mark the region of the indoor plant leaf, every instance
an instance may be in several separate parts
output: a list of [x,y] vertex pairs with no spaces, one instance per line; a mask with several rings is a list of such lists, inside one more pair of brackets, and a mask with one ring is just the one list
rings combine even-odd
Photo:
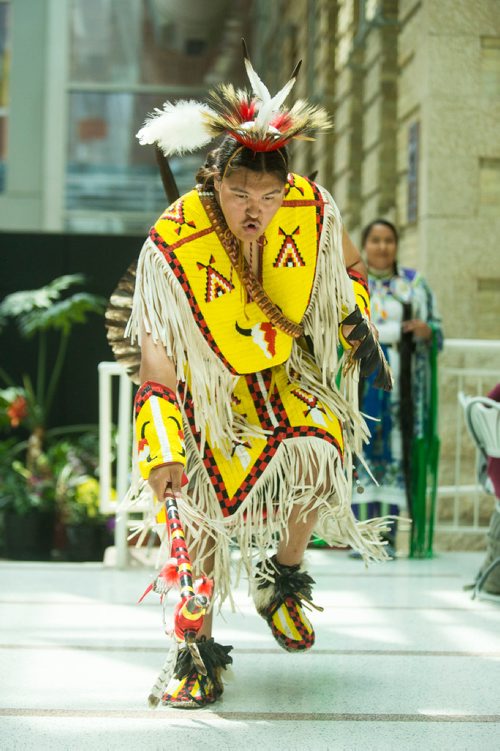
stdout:
[[24,315],[20,321],[21,333],[28,338],[38,331],[53,329],[68,333],[74,324],[86,322],[89,313],[103,313],[106,305],[104,298],[88,293],[77,293],[66,299],[56,302],[46,309],[33,311]]
[[49,308],[53,302],[60,298],[61,292],[76,284],[82,284],[86,278],[81,274],[71,274],[59,277],[43,287],[36,290],[28,290],[16,292],[6,296],[0,305],[0,320],[10,317],[15,318],[36,310],[41,310]]

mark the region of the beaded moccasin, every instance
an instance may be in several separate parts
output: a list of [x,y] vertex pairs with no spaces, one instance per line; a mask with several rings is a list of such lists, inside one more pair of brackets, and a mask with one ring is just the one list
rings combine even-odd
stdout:
[[302,569],[300,565],[289,566],[281,565],[274,556],[270,560],[258,565],[254,588],[254,599],[258,613],[266,620],[278,644],[287,651],[291,652],[307,650],[313,646],[315,639],[314,629],[304,611],[304,607],[314,608],[318,610],[324,609],[314,605],[311,600],[314,581],[307,572]]
[[161,700],[163,705],[181,708],[199,708],[215,702],[223,693],[222,671],[233,661],[229,653],[233,648],[215,643],[213,638],[207,639],[203,638],[197,642],[200,656],[207,670],[206,676],[200,673],[188,648],[184,647],[179,651],[174,673],[167,686]]

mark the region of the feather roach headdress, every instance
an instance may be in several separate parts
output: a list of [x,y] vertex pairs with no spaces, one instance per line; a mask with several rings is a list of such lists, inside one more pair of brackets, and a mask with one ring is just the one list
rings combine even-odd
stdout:
[[295,83],[301,62],[295,68],[290,78],[282,89],[273,96],[254,70],[243,40],[244,63],[252,90],[251,94],[245,90],[235,89],[231,84],[221,85],[209,93],[208,103],[202,103],[192,100],[181,100],[175,103],[166,102],[162,110],[156,109],[147,119],[137,134],[140,144],[157,144],[166,156],[199,150],[218,136],[231,135],[244,146],[256,152],[275,151],[285,146],[293,139],[309,139],[312,132],[331,128],[331,123],[325,110],[300,99],[288,110],[283,105]]

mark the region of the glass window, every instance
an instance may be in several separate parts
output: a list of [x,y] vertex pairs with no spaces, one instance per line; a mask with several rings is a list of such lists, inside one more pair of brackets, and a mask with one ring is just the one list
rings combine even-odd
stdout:
[[[135,136],[145,117],[158,103],[158,96],[149,94],[75,92],[70,94],[67,173],[66,171],[66,209],[68,213],[67,228],[79,231],[92,228],[96,231],[144,231],[165,207],[166,199],[156,161],[154,148],[141,146]],[[203,154],[197,153],[187,157],[170,159],[170,166],[181,194],[193,187],[197,170],[203,158]],[[110,212],[110,216],[91,219],[89,212]]]
[[[238,85],[246,85],[242,63],[240,38],[251,14],[252,2],[227,0],[185,0],[182,4],[175,0],[71,0],[69,57],[67,162],[65,193],[65,225],[68,230],[100,232],[145,232],[164,208],[166,201],[153,146],[140,146],[135,136],[148,113],[161,106],[165,100],[203,98],[209,88],[220,81],[231,81]],[[205,158],[201,152],[194,155],[170,159],[169,163],[181,193],[193,188],[197,169]]]
[[9,74],[11,53],[10,52],[10,35],[9,31],[10,3],[4,0],[0,0],[0,192],[3,192],[5,188],[7,149],[8,103],[9,105]]
[[72,0],[72,11],[70,15],[70,77],[72,81],[93,83],[103,82],[120,84],[150,84],[188,86],[201,83],[219,53],[221,42],[228,43],[227,33],[232,27],[227,23],[235,14],[241,18],[241,3],[230,0],[188,0],[184,3],[177,0]]

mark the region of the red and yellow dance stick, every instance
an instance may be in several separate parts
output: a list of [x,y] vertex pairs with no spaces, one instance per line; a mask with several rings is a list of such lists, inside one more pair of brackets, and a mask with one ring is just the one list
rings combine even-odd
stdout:
[[179,642],[191,643],[195,641],[196,636],[202,627],[204,616],[210,604],[210,598],[213,588],[213,581],[206,576],[202,576],[200,581],[194,584],[191,561],[187,547],[184,530],[180,518],[176,499],[173,494],[166,494],[165,499],[165,518],[170,544],[171,558],[160,571],[157,577],[146,589],[139,600],[139,604],[150,591],[157,592],[163,598],[173,586],[178,586],[180,590],[180,601],[176,606],[174,612],[174,624],[173,633]]
[[205,613],[210,603],[210,595],[214,584],[207,577],[203,577],[201,582],[195,589],[193,581],[192,566],[185,538],[185,534],[180,518],[177,503],[174,495],[167,495],[165,499],[166,521],[171,547],[171,557],[176,560],[178,575],[178,582],[181,598],[174,611],[174,634],[179,641],[194,642],[196,636],[202,627]]

